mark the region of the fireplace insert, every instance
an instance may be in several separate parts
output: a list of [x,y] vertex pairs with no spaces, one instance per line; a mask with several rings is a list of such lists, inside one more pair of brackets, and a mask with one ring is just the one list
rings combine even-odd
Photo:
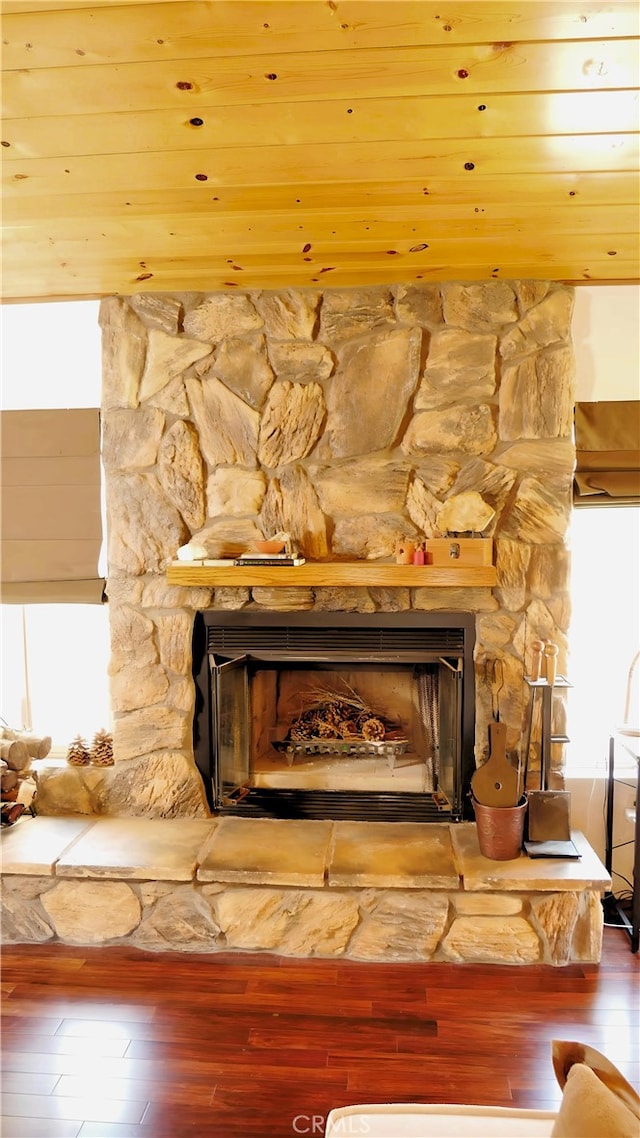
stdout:
[[417,612],[360,614],[315,612],[283,613],[248,610],[231,612],[208,609],[196,614],[193,638],[193,671],[196,693],[193,733],[195,757],[214,813],[252,816],[403,821],[459,821],[464,815],[472,769],[475,709],[473,656],[476,620],[471,613]]

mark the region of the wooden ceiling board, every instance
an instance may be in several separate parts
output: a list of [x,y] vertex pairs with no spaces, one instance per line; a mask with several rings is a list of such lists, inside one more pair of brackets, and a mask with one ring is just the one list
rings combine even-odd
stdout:
[[[70,66],[83,67],[93,63],[119,63],[155,60],[309,51],[319,52],[410,46],[475,44],[633,37],[638,34],[638,14],[632,3],[577,2],[573,0],[517,0],[493,3],[471,0],[440,5],[420,0],[389,0],[372,3],[362,0],[333,3],[322,0],[185,0],[123,4],[48,4],[43,0],[38,4],[2,4],[6,16],[2,26],[6,68]],[[31,17],[38,13],[37,26]]]
[[[3,72],[3,118],[50,115],[53,111],[67,115],[127,112],[175,107],[192,116],[206,106],[236,106],[263,102],[268,106],[302,100],[311,107],[358,94],[359,98],[405,97],[411,95],[486,95],[511,91],[608,90],[630,87],[629,76],[638,70],[638,46],[633,39],[538,43],[501,43],[349,50],[330,52],[305,51],[283,55],[210,57],[206,60],[184,57],[165,61],[14,70]],[[376,4],[384,0],[361,0]]]
[[[100,154],[152,153],[161,151],[222,149],[234,145],[240,137],[245,146],[356,143],[364,136],[369,142],[385,143],[389,137],[400,140],[499,138],[517,138],[526,117],[530,137],[593,134],[600,115],[605,123],[615,122],[620,133],[636,133],[639,119],[639,95],[635,90],[510,94],[492,96],[480,111],[477,97],[441,96],[436,100],[427,96],[325,101],[321,118],[311,116],[306,101],[272,105],[258,104],[210,108],[201,103],[199,110],[204,117],[200,125],[192,125],[183,112],[173,109],[76,115],[73,121],[73,155],[95,155],[97,137],[100,141]],[[70,155],[69,115],[5,119],[3,137],[9,143],[12,158],[64,157]]]
[[257,166],[262,184],[294,184],[302,168],[310,181],[326,183],[329,203],[331,184],[342,180],[363,184],[370,178],[381,181],[389,171],[402,171],[406,178],[447,178],[462,181],[470,198],[479,196],[474,183],[484,176],[500,178],[513,175],[515,192],[526,196],[528,178],[564,172],[568,148],[574,157],[576,171],[635,171],[638,166],[638,133],[623,135],[607,134],[509,139],[506,149],[503,140],[488,139],[432,141],[427,149],[422,141],[388,141],[383,147],[375,142],[270,146],[257,148],[229,147],[214,151],[175,151],[169,164],[164,153],[90,155],[66,158],[22,160],[4,159],[2,166],[2,188],[5,199],[70,194],[80,198],[106,182],[112,190],[162,190],[175,195],[201,181],[204,192],[213,192],[226,185],[255,185]]
[[418,212],[422,218],[467,216],[472,220],[496,207],[502,207],[509,216],[526,216],[529,208],[546,207],[548,220],[575,205],[599,207],[638,203],[638,176],[636,171],[559,173],[527,178],[526,193],[514,202],[514,195],[522,180],[519,176],[480,177],[474,181],[475,194],[469,195],[467,180],[459,178],[405,179],[397,182],[372,180],[365,183],[333,183],[328,190],[325,183],[304,182],[293,185],[227,186],[214,190],[199,182],[179,196],[183,211],[175,214],[170,198],[160,190],[135,191],[130,187],[120,191],[98,190],[83,202],[82,218],[78,218],[78,203],[73,195],[4,199],[4,219],[16,226],[30,226],[42,216],[52,219],[139,218],[140,222],[151,215],[176,217],[241,215],[250,227],[266,215],[270,228],[279,221],[286,226],[320,216],[333,216],[337,209],[346,210],[357,220],[366,211],[373,211],[381,218],[391,216],[390,211],[400,208]]
[[[227,214],[222,217],[204,214],[177,219],[168,214],[129,219],[126,215],[116,218],[68,218],[64,240],[57,243],[56,254],[65,260],[92,256],[95,248],[108,248],[128,235],[130,240],[138,238],[155,257],[174,255],[178,244],[182,252],[195,246],[224,240],[227,249],[248,254],[270,250],[298,253],[312,238],[314,252],[320,246],[334,250],[379,246],[383,249],[408,248],[426,242],[433,243],[444,230],[448,238],[468,240],[469,236],[469,219],[466,206],[460,216],[453,216],[453,206],[443,206],[441,210],[418,211],[405,208],[388,211],[384,219],[364,210],[356,220],[350,211],[315,211],[310,228],[275,211],[251,215],[252,223],[248,224],[243,215]],[[564,235],[594,234],[593,213],[591,206],[567,206],[550,220],[545,206],[528,209],[526,218],[514,215],[512,206],[498,205],[489,210],[478,210],[473,227],[478,236],[497,238],[507,235],[512,242],[533,217],[556,241]],[[600,239],[613,234],[634,235],[637,212],[634,205],[605,206],[600,210],[607,226]],[[43,255],[42,239],[33,233],[25,236],[24,227],[7,225],[6,245],[18,257],[22,249]]]
[[42,299],[154,290],[311,287],[427,279],[468,280],[530,276],[574,283],[639,280],[639,6],[634,2],[597,3],[460,0],[443,5],[425,0],[153,0],[134,4],[3,0],[3,168],[3,300]]

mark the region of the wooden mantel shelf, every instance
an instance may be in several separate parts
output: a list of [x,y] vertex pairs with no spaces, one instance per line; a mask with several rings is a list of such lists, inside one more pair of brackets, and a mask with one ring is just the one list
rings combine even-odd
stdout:
[[490,587],[496,584],[496,570],[493,565],[457,566],[414,566],[362,560],[351,562],[307,562],[299,566],[225,566],[188,562],[174,562],[167,569],[167,582],[171,585],[194,586],[286,586],[329,587],[336,586],[413,587]]

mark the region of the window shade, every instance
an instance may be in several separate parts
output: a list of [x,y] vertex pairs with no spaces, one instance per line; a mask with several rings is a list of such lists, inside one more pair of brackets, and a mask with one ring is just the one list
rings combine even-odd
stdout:
[[0,461],[1,491],[0,556],[1,600],[5,603],[102,603],[105,582],[97,572],[102,539],[99,410],[85,409],[6,411],[0,413]]
[[640,401],[577,402],[575,411],[576,470],[574,476],[574,506],[640,505]]

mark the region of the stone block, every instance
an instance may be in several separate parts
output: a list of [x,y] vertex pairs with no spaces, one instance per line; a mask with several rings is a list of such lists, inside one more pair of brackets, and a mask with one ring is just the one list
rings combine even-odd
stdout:
[[348,885],[362,887],[418,889],[458,889],[459,878],[455,863],[448,825],[435,823],[427,826],[419,823],[389,823],[337,822],[327,880],[332,887]]
[[256,884],[323,886],[333,826],[329,821],[301,821],[290,819],[239,819],[223,816],[198,871],[198,881],[221,881]]
[[119,878],[129,880],[150,880],[191,881],[199,864],[200,852],[215,832],[216,822],[183,818],[166,820],[131,818],[105,818],[97,825],[90,827],[56,862],[56,877]]
[[128,884],[114,881],[61,881],[43,896],[42,904],[59,938],[69,944],[100,945],[128,936],[138,925],[141,913],[140,901]]

